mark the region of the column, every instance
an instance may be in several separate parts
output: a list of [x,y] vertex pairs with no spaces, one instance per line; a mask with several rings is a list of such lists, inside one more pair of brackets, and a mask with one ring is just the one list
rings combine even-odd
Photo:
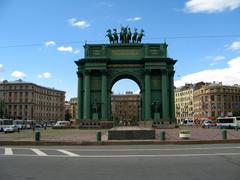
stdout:
[[169,76],[169,83],[170,99],[170,108],[171,106],[170,112],[170,116],[172,121],[175,121],[175,101],[174,86],[174,79],[173,81],[174,73],[176,72],[172,71]]
[[145,120],[150,119],[151,117],[151,96],[150,92],[151,94],[150,83],[150,71],[146,71],[145,74]]
[[108,105],[107,98],[107,73],[106,71],[102,71],[102,76],[101,91],[101,119],[103,120],[107,120],[107,103]]
[[82,118],[82,112],[83,114],[82,109],[83,102],[82,104],[83,98],[83,83],[82,74],[81,72],[77,72],[78,76],[78,93],[77,97],[78,95],[77,102],[77,120],[83,119]]
[[84,108],[83,116],[85,116],[82,118],[86,119],[90,119],[90,73],[89,71],[85,71],[84,76],[84,104],[83,108]]
[[165,120],[169,118],[169,104],[168,89],[168,83],[167,72],[168,71],[164,70],[162,72],[162,109],[163,119],[165,119]]

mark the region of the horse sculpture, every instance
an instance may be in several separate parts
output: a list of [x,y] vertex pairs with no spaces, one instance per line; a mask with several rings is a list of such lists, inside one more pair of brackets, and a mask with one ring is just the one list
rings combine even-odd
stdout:
[[[128,26],[124,27],[122,25],[121,28],[120,33],[117,32],[117,29],[113,29],[113,33],[112,33],[111,29],[106,30],[107,34],[106,36],[109,38],[110,43],[117,43],[119,42],[119,38],[121,43],[141,43],[143,35],[144,36],[144,31],[142,28],[138,34],[137,29],[137,28],[134,29],[134,33],[132,34],[131,30]],[[119,37],[118,35],[119,33]]]
[[105,32],[109,33],[106,35],[109,39],[109,42],[112,43],[114,43],[114,39],[112,34],[111,29],[109,29]]
[[134,30],[134,32],[132,38],[132,43],[135,43],[137,39],[138,34],[137,29],[136,27]]
[[143,35],[144,37],[145,35],[144,36],[144,31],[145,30],[141,29],[139,34],[137,38],[137,43],[141,43]]
[[118,38],[119,40],[117,30],[115,29],[113,29],[114,33],[113,31],[113,36],[114,40],[113,38],[113,43],[118,43]]
[[131,29],[129,27],[127,32],[127,36],[126,40],[127,38],[127,43],[130,43],[132,34],[131,31]]

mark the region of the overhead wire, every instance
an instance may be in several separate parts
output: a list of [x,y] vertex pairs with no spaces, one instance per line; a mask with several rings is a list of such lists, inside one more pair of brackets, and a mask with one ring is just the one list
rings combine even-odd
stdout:
[[[203,35],[181,36],[164,36],[160,37],[146,38],[143,39],[147,40],[162,40],[179,39],[197,39],[214,38],[229,38],[240,37],[240,34],[226,34],[224,35]],[[45,44],[46,42],[42,43],[37,43],[25,44],[7,45],[0,45],[0,48],[11,48],[28,47],[32,47],[45,46]],[[56,40],[55,44],[67,45],[68,43],[69,45],[76,44],[82,44],[93,43],[106,42],[106,40],[102,40],[88,41],[84,40],[86,41],[61,41],[57,42]]]

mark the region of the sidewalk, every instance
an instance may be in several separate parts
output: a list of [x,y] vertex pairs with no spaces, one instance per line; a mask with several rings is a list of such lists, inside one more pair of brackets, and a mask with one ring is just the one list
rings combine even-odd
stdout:
[[[75,129],[57,130],[49,129],[45,130],[41,129],[40,131],[41,135],[41,143],[37,144],[45,143],[50,144],[68,145],[68,144],[72,145],[76,144],[77,145],[83,144],[87,145],[110,144],[118,144],[122,143],[129,144],[145,143],[143,144],[174,143],[172,144],[181,143],[194,143],[217,143],[236,142],[240,143],[240,132],[232,129],[227,130],[227,140],[222,140],[222,136],[221,129],[206,129],[199,127],[180,127],[182,128],[170,129],[156,129],[156,140],[135,140],[113,141],[108,141],[107,136],[107,130],[84,130]],[[28,130],[24,130],[19,133],[15,132],[16,133],[8,134],[0,133],[0,145],[13,144],[35,144],[35,132]],[[179,138],[179,131],[182,129],[187,129],[191,131],[191,139],[183,139]],[[166,138],[164,142],[160,140],[160,134],[163,130],[166,134]],[[102,137],[101,136],[102,142],[97,142],[96,133],[101,131]]]

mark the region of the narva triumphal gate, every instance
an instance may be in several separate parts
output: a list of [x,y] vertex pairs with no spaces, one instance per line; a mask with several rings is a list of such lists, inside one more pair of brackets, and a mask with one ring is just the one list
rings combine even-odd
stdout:
[[[174,85],[173,79],[174,75],[174,65],[177,61],[167,57],[167,43],[158,43],[160,44],[150,43],[142,44],[141,40],[144,31],[142,30],[138,33],[136,28],[132,36],[130,28],[122,28],[119,34],[114,28],[114,32],[112,35],[111,30],[107,30],[110,44],[85,44],[85,57],[75,62],[78,67],[77,76],[78,74],[78,103],[77,118],[80,125],[89,127],[94,126],[102,126],[101,124],[112,124],[111,107],[111,89],[115,82],[124,78],[131,79],[137,83],[141,90],[141,118],[139,123],[162,124],[175,124]],[[118,33],[120,38],[118,39]]]

